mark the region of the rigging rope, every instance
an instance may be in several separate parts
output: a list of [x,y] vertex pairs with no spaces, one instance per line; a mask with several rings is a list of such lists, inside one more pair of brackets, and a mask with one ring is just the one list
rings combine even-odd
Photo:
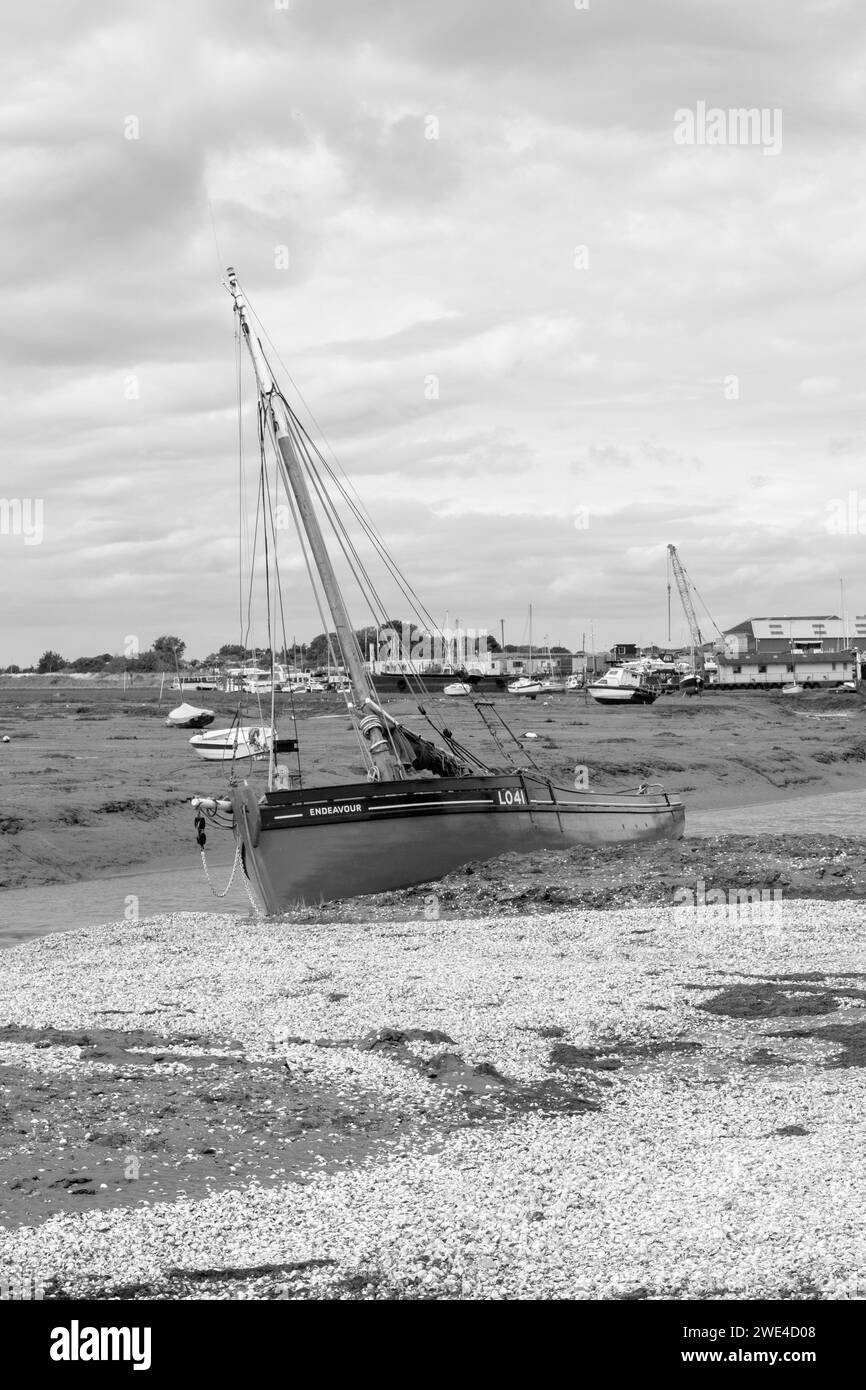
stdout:
[[[354,486],[346,474],[324,432],[266,330],[244,290],[246,302],[262,336],[266,339],[282,369],[308,413],[317,430],[328,445],[336,465],[357,500],[356,505],[321,451],[311,438],[282,392],[276,388],[295,428],[308,443],[376,549],[416,616],[427,625],[430,632],[445,640],[444,633],[423,603],[392,557]],[[262,354],[274,379],[273,369],[262,347]],[[417,680],[421,681],[420,673],[415,673]],[[386,612],[383,606],[383,616],[387,622]]]
[[[422,627],[445,643],[445,634],[403,574],[394,560],[311,410],[244,292],[248,307],[262,336],[266,341],[332,454],[336,467],[346,480],[344,484],[297,416],[279,386],[261,342],[259,346],[274,384],[271,390],[285,407],[292,448],[337,541],[374,622],[380,627],[389,621],[386,605],[341,516],[320,469],[348,507]],[[295,505],[291,487],[286,487],[292,514],[323,628],[328,651],[334,657],[332,641]],[[410,656],[402,670],[410,690],[414,683],[417,695],[428,695],[423,676]],[[399,765],[401,760],[392,730],[386,726],[385,733]],[[437,726],[425,711],[425,718],[441,737],[448,739],[453,736]],[[358,738],[367,766],[371,764],[367,742]],[[469,762],[485,766],[467,750],[461,750],[461,756]],[[268,434],[278,459],[282,462],[277,442],[270,427]],[[270,597],[268,597],[269,638],[273,662]],[[340,635],[334,634],[345,666],[347,662]],[[248,619],[247,638],[251,621],[251,595],[247,612]],[[257,500],[256,533],[257,539],[260,508]],[[261,417],[266,407],[260,398],[259,411]],[[276,585],[282,610],[281,585]],[[460,747],[455,741],[451,746],[457,751]],[[263,431],[260,418],[260,444]]]

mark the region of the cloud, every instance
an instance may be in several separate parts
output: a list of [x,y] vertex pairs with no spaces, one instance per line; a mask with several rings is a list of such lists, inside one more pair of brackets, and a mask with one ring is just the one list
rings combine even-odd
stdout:
[[[850,175],[863,137],[858,7],[843,0],[610,3],[580,11],[562,0],[440,0],[293,0],[286,10],[219,0],[97,6],[51,0],[8,16],[0,166],[9,198],[4,222],[3,497],[43,499],[47,527],[40,547],[0,534],[0,579],[6,599],[0,663],[32,661],[46,645],[74,653],[120,648],[124,634],[177,630],[200,655],[237,634],[236,364],[230,303],[220,283],[226,261],[235,264],[268,333],[418,591],[475,626],[518,625],[532,600],[556,640],[576,647],[590,617],[600,642],[665,635],[665,544],[673,538],[723,626],[756,611],[826,609],[843,567],[853,607],[866,608],[862,538],[827,533],[827,503],[863,486],[862,440],[850,418],[862,409],[862,192]],[[784,150],[773,160],[748,147],[677,147],[673,112],[697,104],[783,110]],[[314,606],[293,581],[290,616],[299,637],[320,626]],[[246,459],[254,471],[257,445],[246,413]],[[588,509],[587,530],[574,530],[576,508]]]

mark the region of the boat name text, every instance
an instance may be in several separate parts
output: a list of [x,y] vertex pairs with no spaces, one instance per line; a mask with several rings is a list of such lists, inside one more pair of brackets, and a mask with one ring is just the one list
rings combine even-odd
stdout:
[[525,792],[520,790],[497,789],[497,800],[500,805],[527,805],[527,800]]

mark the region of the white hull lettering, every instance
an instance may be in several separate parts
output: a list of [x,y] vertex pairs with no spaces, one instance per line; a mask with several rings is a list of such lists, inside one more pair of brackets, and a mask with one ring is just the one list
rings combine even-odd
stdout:
[[501,789],[497,789],[497,800],[500,805],[527,805],[526,793],[521,790]]

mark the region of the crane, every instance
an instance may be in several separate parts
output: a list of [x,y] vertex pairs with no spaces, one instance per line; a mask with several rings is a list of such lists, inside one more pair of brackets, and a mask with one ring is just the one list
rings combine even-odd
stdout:
[[[675,545],[669,544],[667,548],[669,565],[673,572],[683,607],[692,642],[695,649],[695,665],[697,670],[702,670],[704,666],[703,639],[690,592],[691,585],[677,553]],[[670,599],[670,583],[668,583],[668,594]]]

